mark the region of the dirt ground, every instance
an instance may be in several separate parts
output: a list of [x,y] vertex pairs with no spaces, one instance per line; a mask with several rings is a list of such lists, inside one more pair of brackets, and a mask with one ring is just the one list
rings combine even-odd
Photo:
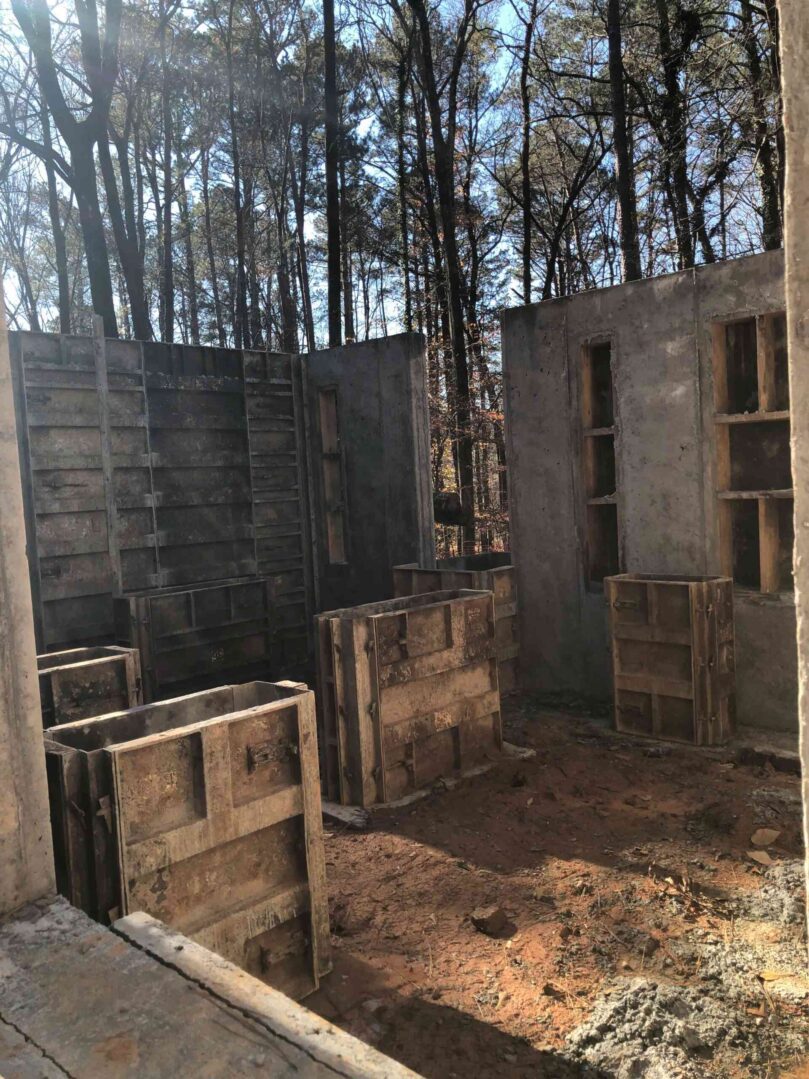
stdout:
[[[625,739],[593,719],[553,713],[522,697],[503,709],[506,738],[537,750],[534,760],[501,759],[491,770],[401,809],[375,811],[366,833],[327,826],[327,867],[330,885],[335,969],[307,1005],[427,1077],[508,1076],[605,1076],[673,1079],[677,1076],[809,1076],[809,989],[802,913],[799,779],[771,767],[738,764],[735,754]],[[476,928],[469,915],[483,907],[500,907],[508,921],[493,937]]]

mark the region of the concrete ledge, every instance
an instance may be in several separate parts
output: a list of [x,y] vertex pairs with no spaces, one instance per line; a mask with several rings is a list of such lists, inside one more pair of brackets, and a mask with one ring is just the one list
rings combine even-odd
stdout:
[[214,953],[197,944],[144,913],[134,913],[115,922],[112,929],[130,942],[267,1028],[273,1035],[296,1046],[318,1063],[349,1079],[418,1079],[415,1073],[361,1042]]

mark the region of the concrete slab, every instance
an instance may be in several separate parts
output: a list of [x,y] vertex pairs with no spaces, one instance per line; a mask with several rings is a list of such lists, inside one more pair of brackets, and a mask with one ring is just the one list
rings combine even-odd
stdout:
[[[176,934],[169,941],[164,927],[150,919],[153,938],[161,940],[165,955],[153,954],[92,921],[62,899],[33,903],[0,923],[0,1073],[7,1079],[64,1076],[98,1079],[134,1077],[192,1076],[196,1079],[261,1075],[310,1079],[396,1076],[400,1079],[413,1074],[238,970],[241,994],[232,997],[233,978],[209,984],[196,973],[184,974],[179,963],[169,965],[170,952],[194,951],[197,973],[202,967],[201,952],[212,971],[223,961]],[[268,1019],[267,993],[274,999],[276,1025]]]

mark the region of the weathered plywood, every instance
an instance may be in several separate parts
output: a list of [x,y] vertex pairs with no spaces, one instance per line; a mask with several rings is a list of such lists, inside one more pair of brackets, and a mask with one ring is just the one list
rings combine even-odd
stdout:
[[[59,799],[57,844],[65,894],[103,922],[138,909],[151,914],[296,998],[316,989],[320,976],[331,968],[313,694],[297,683],[254,683],[226,687],[49,730],[47,748],[53,795]],[[70,818],[73,807],[92,827],[91,840]]]
[[466,589],[490,591],[494,594],[495,614],[496,647],[499,669],[499,685],[501,695],[516,691],[518,682],[519,640],[517,609],[516,576],[513,568],[510,554],[506,552],[486,552],[476,555],[436,560],[435,569],[411,564],[393,567],[394,597],[400,597],[451,589]]
[[491,758],[500,750],[501,736],[494,603],[490,592],[459,590],[403,598],[322,614],[317,621],[321,756],[324,788],[331,800],[362,805],[392,801],[414,790]]
[[136,649],[105,645],[44,654],[37,657],[43,726],[47,727],[134,707],[143,702],[139,653]]
[[616,728],[624,732],[701,745],[723,744],[733,732],[735,712],[735,673],[732,580],[718,577],[670,578],[628,574],[604,579],[612,636]]

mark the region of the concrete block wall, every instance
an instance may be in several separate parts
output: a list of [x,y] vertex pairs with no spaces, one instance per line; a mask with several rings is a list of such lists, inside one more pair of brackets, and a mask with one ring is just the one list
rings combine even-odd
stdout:
[[[581,375],[583,347],[603,341],[611,342],[620,559],[622,571],[663,574],[719,574],[719,555],[711,336],[712,323],[784,309],[783,254],[773,252],[504,311],[502,332],[511,510],[511,539],[521,604],[522,672],[525,689],[608,699],[611,689],[607,619],[603,591],[585,581],[586,505],[581,459]],[[797,687],[794,601],[792,595],[767,596],[736,589],[736,613],[738,717],[740,723],[783,730],[796,729]]]

